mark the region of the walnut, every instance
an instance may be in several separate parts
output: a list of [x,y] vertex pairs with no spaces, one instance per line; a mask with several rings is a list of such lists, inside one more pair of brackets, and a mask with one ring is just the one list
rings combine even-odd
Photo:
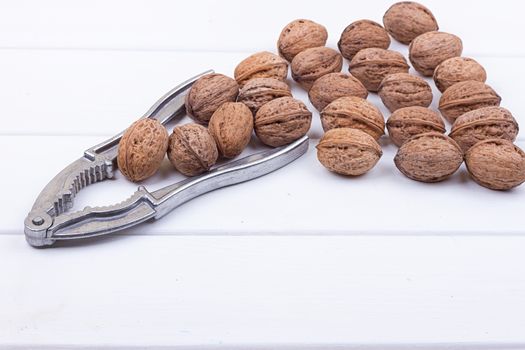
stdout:
[[463,48],[461,39],[455,35],[443,32],[433,31],[422,34],[417,37],[410,43],[409,50],[409,58],[415,70],[425,76],[432,76],[436,67],[441,63],[446,60],[453,57],[460,56]]
[[439,114],[427,108],[418,106],[412,106],[398,109],[391,114],[386,123],[389,135],[394,144],[399,147],[410,138],[416,135],[429,132],[433,132],[446,133],[445,125]]
[[449,136],[455,140],[465,152],[471,147],[478,142],[487,139],[505,139],[511,141],[515,140],[519,130],[518,123],[512,115],[507,109],[500,107],[486,107],[465,113],[456,119],[453,125]]
[[352,96],[348,96],[337,99],[324,108],[321,114],[321,120],[324,131],[336,128],[343,128],[347,127],[361,130],[372,136],[377,141],[384,133],[385,124],[383,116],[378,108],[366,100],[359,97]]
[[237,101],[243,103],[248,106],[253,113],[256,113],[259,108],[264,104],[274,99],[281,97],[290,97],[292,96],[290,88],[285,82],[272,78],[255,78],[248,81],[240,90]]
[[340,97],[347,96],[357,96],[366,99],[369,93],[359,80],[351,75],[340,73],[329,73],[317,79],[312,86],[308,94],[310,101],[318,111],[322,111],[328,104]]
[[457,83],[448,88],[442,95],[439,102],[439,109],[444,117],[450,122],[452,123],[461,115],[467,112],[477,109],[490,106],[500,106],[501,98],[491,87],[482,82],[476,81],[466,81]]
[[477,143],[468,150],[465,156],[465,160],[467,168],[472,178],[480,185],[487,188],[495,190],[508,190],[518,186],[525,182],[525,152],[508,140],[498,139],[489,139]]
[[124,133],[119,143],[117,159],[118,167],[124,176],[128,179],[134,182],[139,182],[155,174],[159,168],[165,156],[168,145],[168,133],[164,126],[158,121],[154,119],[144,118],[133,123]]
[[219,152],[226,158],[233,158],[240,155],[249,142],[253,131],[253,115],[249,108],[244,104],[240,102],[231,102],[221,105],[212,116],[209,123],[208,130],[215,140]]
[[409,67],[406,60],[403,55],[395,51],[376,48],[368,48],[360,51],[354,56],[349,65],[349,69],[351,74],[362,82],[368,91],[377,92],[378,89],[381,82],[387,75],[397,73],[408,73]]
[[186,110],[189,115],[199,123],[207,123],[214,112],[220,105],[226,102],[232,102],[236,100],[239,90],[239,86],[235,80],[222,74],[208,74],[198,79],[192,86],[186,96],[185,103]]
[[278,39],[278,50],[280,55],[290,62],[300,52],[309,48],[325,46],[328,36],[326,28],[318,23],[305,19],[299,19],[293,21],[284,27]]
[[264,51],[262,52],[256,53],[246,58],[238,64],[234,71],[234,76],[240,86],[244,86],[250,79],[257,78],[274,78],[278,80],[285,81],[288,73],[288,62],[282,58],[269,52]]
[[380,145],[368,134],[358,129],[346,128],[338,128],[327,131],[317,146],[317,157],[321,164],[329,170],[342,175],[351,176],[358,176],[367,172],[375,166],[382,155],[382,151]]
[[359,50],[367,48],[378,48],[387,49],[390,45],[390,38],[386,30],[379,24],[373,21],[364,19],[365,20],[359,20],[352,23],[346,27],[341,35],[338,45],[341,54],[347,59],[351,60]]
[[485,82],[487,77],[485,69],[476,61],[474,59],[463,57],[454,57],[444,61],[435,68],[433,78],[437,88],[442,92],[443,92],[449,87],[458,82],[473,80],[483,82]]
[[193,123],[175,127],[172,134],[169,138],[168,157],[175,168],[184,175],[189,176],[194,176],[209,170],[215,163],[218,157],[218,151],[214,140],[206,128],[201,125]]
[[436,19],[430,10],[424,6],[416,2],[407,1],[403,1],[394,4],[387,10],[383,17],[383,23],[387,31],[398,41],[404,44],[408,44],[418,36],[424,33],[432,31],[437,31],[439,28]]
[[292,78],[299,83],[302,87],[308,91],[311,87],[316,79],[330,73],[336,72],[340,72],[342,68],[342,56],[335,50],[325,47],[316,47],[314,48],[306,49],[295,56],[291,63]]
[[378,93],[385,106],[392,112],[400,108],[414,106],[428,107],[431,103],[433,98],[432,90],[429,84],[422,78],[406,73],[397,73],[386,76],[382,81],[379,87]]
[[310,128],[312,115],[302,101],[289,97],[282,97],[273,100],[263,105],[256,114],[254,125],[256,134],[261,141],[267,145],[276,147],[288,144],[298,139],[306,134]]
[[447,136],[436,132],[430,132],[414,136],[401,145],[394,159],[396,167],[406,176],[414,180],[424,182],[438,182],[444,180],[457,171],[463,161],[463,154],[456,142]]

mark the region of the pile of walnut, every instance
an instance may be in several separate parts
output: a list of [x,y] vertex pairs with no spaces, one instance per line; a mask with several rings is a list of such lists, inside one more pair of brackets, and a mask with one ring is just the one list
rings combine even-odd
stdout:
[[[499,106],[501,98],[486,82],[486,70],[474,59],[462,57],[462,40],[455,35],[439,31],[437,22],[431,11],[419,3],[403,1],[392,5],[383,16],[383,26],[370,20],[358,20],[345,28],[338,43],[339,51],[326,47],[328,33],[324,26],[306,19],[295,20],[284,27],[278,39],[278,55],[266,51],[253,54],[238,64],[234,72],[234,79],[221,74],[210,74],[198,80],[187,94],[186,111],[197,122],[176,127],[170,137],[162,125],[152,120],[139,120],[127,130],[119,146],[118,165],[124,175],[132,181],[141,181],[156,172],[166,153],[173,166],[184,175],[193,176],[209,170],[221,155],[226,158],[233,158],[240,154],[249,142],[253,131],[264,144],[274,147],[288,144],[306,134],[310,127],[312,114],[303,102],[294,98],[286,81],[290,65],[292,78],[307,91],[312,105],[319,111],[324,134],[317,146],[317,158],[327,169],[343,175],[354,176],[362,175],[374,167],[383,155],[379,140],[385,133],[385,125],[392,142],[399,147],[394,162],[398,169],[410,179],[425,182],[439,182],[454,174],[465,160],[470,175],[479,185],[496,190],[508,190],[525,182],[525,153],[513,144],[518,132],[518,124],[510,112]],[[404,44],[409,44],[409,62],[419,75],[410,74],[408,60],[400,53],[389,49],[391,37]],[[436,86],[442,93],[439,103],[439,113],[429,108],[433,99],[432,89],[423,77],[432,76]],[[369,93],[377,93],[385,106],[391,113],[386,123],[380,110],[366,99]],[[344,58],[349,60],[349,74],[341,73]],[[448,137],[442,116],[453,125]]]

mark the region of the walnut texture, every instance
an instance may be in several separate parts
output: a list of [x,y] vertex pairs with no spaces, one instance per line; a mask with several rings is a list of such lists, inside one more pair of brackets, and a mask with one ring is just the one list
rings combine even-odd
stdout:
[[351,60],[355,55],[359,51],[366,48],[378,48],[387,49],[390,45],[390,38],[386,30],[379,24],[373,21],[364,19],[365,20],[359,20],[352,23],[345,28],[338,43],[338,47],[342,55],[347,59]]
[[248,81],[240,90],[237,101],[246,104],[254,114],[259,108],[266,103],[274,99],[281,97],[290,97],[292,96],[290,87],[285,82],[272,78],[255,78]]
[[409,50],[409,58],[415,70],[425,76],[432,76],[436,67],[444,61],[450,58],[460,56],[462,52],[463,47],[461,39],[455,35],[443,32],[433,31],[422,34],[417,37],[410,43]]
[[189,176],[194,176],[209,170],[215,163],[218,157],[218,151],[214,139],[210,134],[206,128],[201,125],[193,123],[183,125],[173,128],[173,132],[169,138],[168,157],[175,168],[184,175]]
[[226,158],[233,158],[240,155],[249,142],[253,131],[253,115],[249,108],[244,104],[240,102],[231,102],[221,105],[215,112],[211,118],[208,126],[208,130],[215,140],[219,152]]
[[326,107],[321,113],[321,120],[323,128],[326,131],[336,128],[352,128],[361,130],[372,136],[377,141],[384,133],[385,124],[383,115],[377,107],[363,98],[352,96],[347,96],[335,100]]
[[415,106],[427,107],[431,104],[433,97],[432,90],[429,84],[422,78],[406,73],[396,73],[387,76],[383,79],[379,87],[378,93],[385,106],[392,112],[393,112],[400,108]]
[[468,150],[465,156],[465,160],[467,168],[472,178],[480,185],[487,188],[495,190],[509,190],[522,184],[525,180],[525,152],[508,140],[498,139],[489,139],[477,143]]
[[412,106],[398,109],[390,115],[386,124],[389,135],[394,144],[400,147],[405,142],[412,137],[419,134],[431,132],[445,133],[446,129],[443,120],[438,113],[428,108],[417,106]]
[[368,92],[361,82],[351,75],[340,73],[329,73],[317,79],[312,86],[308,94],[310,101],[318,111],[322,111],[329,103],[341,97],[348,96],[355,96],[366,99],[368,95]]
[[406,176],[411,179],[422,182],[438,182],[444,180],[457,171],[463,161],[463,154],[456,142],[444,134],[435,132],[431,132],[414,136],[401,145],[394,159],[396,167]]
[[476,61],[472,58],[460,57],[454,57],[446,60],[437,66],[434,72],[433,79],[438,89],[443,92],[449,87],[459,82],[471,80],[485,82],[487,77],[485,69]]
[[313,21],[306,19],[298,19],[291,22],[285,26],[280,35],[278,41],[278,51],[280,55],[290,62],[300,52],[309,48],[325,46],[328,37],[328,33],[325,27]]
[[254,128],[257,136],[264,144],[275,147],[286,145],[298,139],[307,133],[311,124],[312,114],[302,101],[289,97],[282,97],[273,100],[263,105],[258,111],[255,116]]
[[335,72],[340,72],[342,68],[342,56],[335,50],[325,47],[316,47],[314,48],[306,49],[295,56],[291,63],[292,78],[297,82],[306,90],[309,91],[315,80],[327,74]]
[[382,156],[382,151],[380,146],[372,136],[360,130],[349,128],[336,128],[326,132],[317,146],[317,157],[321,164],[329,170],[342,175],[351,176],[357,176],[362,175],[374,167]]
[[408,73],[409,67],[406,60],[403,55],[395,51],[376,48],[368,48],[360,51],[354,56],[349,65],[349,72],[355,77],[371,92],[377,92],[378,89],[381,82],[387,75],[397,73]]
[[131,181],[136,182],[142,181],[156,173],[159,168],[165,156],[168,145],[168,133],[164,126],[158,121],[154,119],[144,118],[133,123],[124,133],[119,143],[117,159],[118,167],[124,176]]
[[488,139],[505,139],[511,141],[516,139],[519,129],[518,123],[512,115],[507,109],[500,107],[486,107],[465,113],[456,119],[453,125],[449,136],[455,140],[465,152],[476,143]]
[[206,75],[198,79],[192,86],[186,96],[185,105],[187,113],[195,120],[200,123],[206,124],[209,120],[211,116],[219,106],[226,102],[232,102],[236,100],[239,90],[239,86],[235,80],[222,74],[215,73]]
[[470,111],[491,106],[500,106],[501,98],[492,88],[483,82],[475,81],[463,81],[455,84],[448,88],[442,95],[439,102],[439,109],[444,117],[450,122],[453,123],[461,115]]
[[234,70],[234,76],[240,86],[244,86],[250,79],[259,78],[274,78],[278,80],[285,81],[288,73],[288,62],[279,56],[266,51],[262,51],[254,54],[241,61]]
[[421,34],[432,31],[436,31],[439,29],[438,24],[434,16],[430,10],[424,6],[416,2],[408,1],[403,1],[394,4],[387,10],[383,17],[383,23],[386,29],[394,39],[404,44],[410,44],[411,41]]

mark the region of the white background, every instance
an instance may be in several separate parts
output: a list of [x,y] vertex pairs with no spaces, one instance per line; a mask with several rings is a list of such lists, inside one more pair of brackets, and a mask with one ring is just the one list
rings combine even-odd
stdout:
[[[331,174],[317,162],[314,147],[322,133],[316,111],[311,132],[312,144],[308,154],[285,168],[255,181],[207,194],[179,208],[165,218],[112,237],[45,250],[30,249],[23,237],[23,220],[40,190],[56,173],[86,149],[125,128],[166,91],[187,78],[210,68],[230,76],[240,60],[259,50],[274,50],[281,27],[296,18],[310,18],[328,27],[330,47],[335,48],[342,29],[356,19],[368,18],[379,22],[390,1],[183,1],[27,1],[0,1],[0,98],[2,109],[0,143],[3,163],[0,238],[0,347],[104,346],[108,348],[151,345],[199,348],[394,348],[525,348],[525,186],[505,193],[483,189],[470,180],[464,168],[442,184],[421,184],[403,177],[391,162],[397,149],[385,137],[381,142],[385,154],[376,168],[363,177],[350,179]],[[521,125],[525,125],[525,50],[521,3],[517,0],[492,2],[468,1],[426,1],[443,29],[463,38],[464,55],[477,59],[488,71],[488,83],[503,97],[502,106],[510,109]],[[74,208],[113,203],[126,198],[136,186],[119,177],[81,191]],[[158,174],[144,184],[151,190],[182,178],[166,163]],[[294,95],[307,103],[307,95],[291,81]],[[368,98],[389,115],[374,93]],[[246,153],[261,149],[255,138]],[[392,48],[406,53],[406,47],[393,41]],[[525,149],[525,137],[519,134],[517,144]],[[434,107],[441,96],[435,90]]]

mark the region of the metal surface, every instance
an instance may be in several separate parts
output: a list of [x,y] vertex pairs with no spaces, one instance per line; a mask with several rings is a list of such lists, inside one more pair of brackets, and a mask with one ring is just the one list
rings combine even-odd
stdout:
[[[150,193],[142,186],[127,200],[111,206],[91,208],[87,207],[82,211],[66,213],[72,206],[75,195],[86,186],[112,177],[117,167],[116,160],[119,142],[123,134],[123,131],[108,140],[85,151],[83,156],[66,167],[49,182],[39,195],[24,222],[26,239],[30,245],[37,247],[52,245],[56,240],[83,238],[106,234],[125,229],[153,218],[157,220],[178,206],[204,193],[223,187],[254,179],[285,166],[305,153],[308,148],[308,137],[304,137],[287,146],[258,153],[220,166],[202,175],[179,182]],[[213,71],[207,71],[192,78],[176,87],[158,100],[142,118],[155,118],[165,124],[184,111],[184,98],[189,88],[200,77]]]

